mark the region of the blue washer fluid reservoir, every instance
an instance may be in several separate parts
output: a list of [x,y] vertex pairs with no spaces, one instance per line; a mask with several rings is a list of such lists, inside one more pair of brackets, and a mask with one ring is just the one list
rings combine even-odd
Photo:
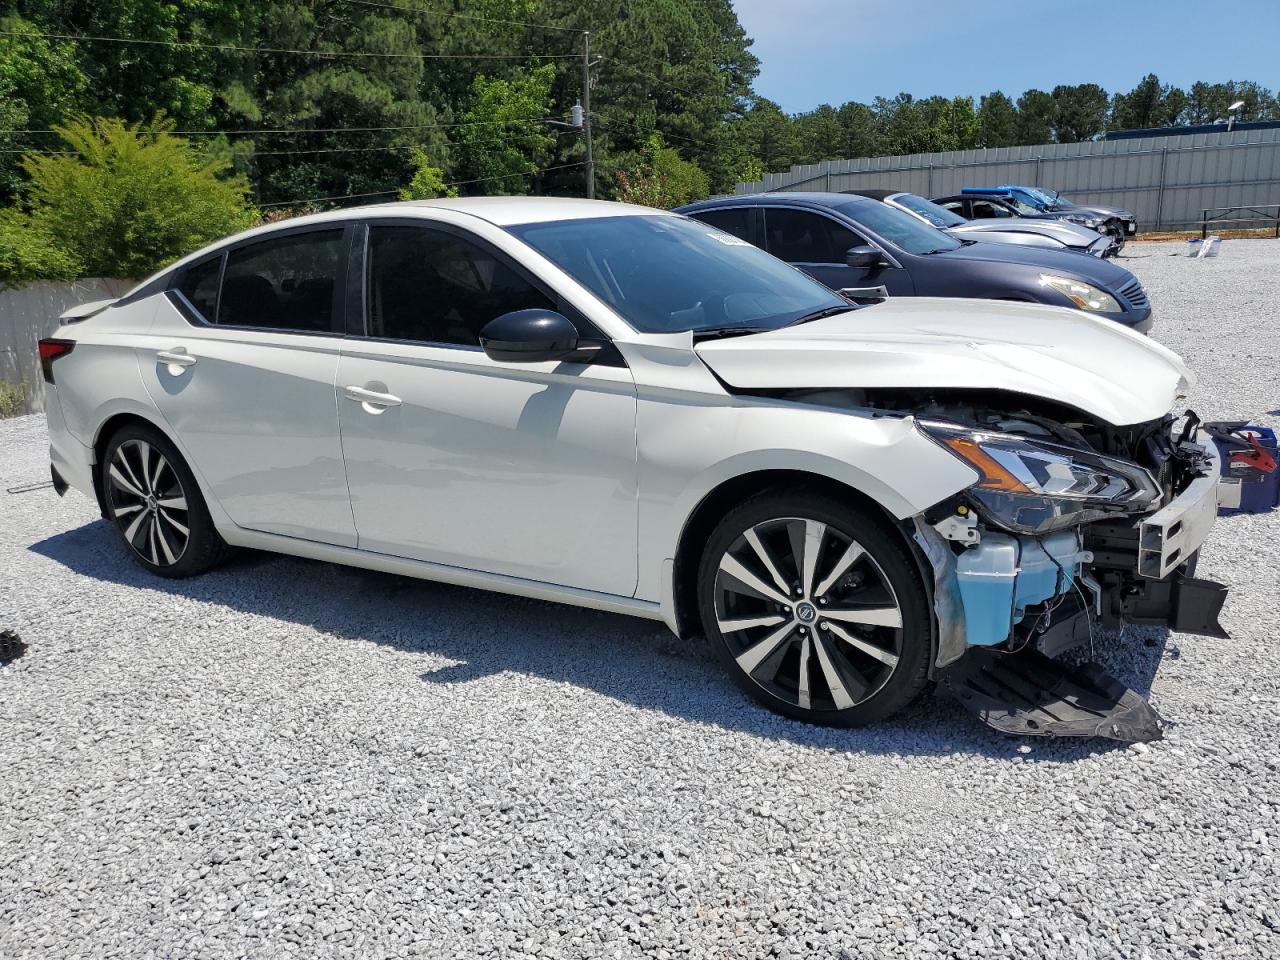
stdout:
[[1078,572],[1082,553],[1077,531],[1065,531],[1039,538],[984,532],[980,543],[957,556],[956,574],[966,620],[966,640],[971,645],[989,646],[1008,639],[1014,625],[1023,619],[1026,607],[1069,591]]

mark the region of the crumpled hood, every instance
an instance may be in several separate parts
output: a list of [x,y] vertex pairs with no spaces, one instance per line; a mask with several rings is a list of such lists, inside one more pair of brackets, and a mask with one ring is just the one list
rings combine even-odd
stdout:
[[1119,427],[1163,417],[1196,378],[1174,352],[1113,322],[1067,308],[1000,301],[909,297],[897,298],[840,315],[770,332],[696,344],[696,353],[726,384],[745,389],[828,388],[954,388],[997,389],[1057,401]]

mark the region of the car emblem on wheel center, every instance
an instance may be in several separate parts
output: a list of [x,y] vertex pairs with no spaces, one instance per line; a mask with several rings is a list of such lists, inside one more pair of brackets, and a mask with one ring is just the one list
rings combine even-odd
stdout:
[[796,606],[796,616],[799,621],[806,624],[811,623],[816,619],[817,612],[814,606],[807,602],[802,602]]

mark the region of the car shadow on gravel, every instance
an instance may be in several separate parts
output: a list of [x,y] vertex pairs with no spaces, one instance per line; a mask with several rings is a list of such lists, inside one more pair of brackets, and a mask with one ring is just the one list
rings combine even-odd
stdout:
[[[514,672],[578,686],[619,701],[713,727],[840,752],[909,755],[979,754],[1022,762],[1078,760],[1119,746],[1106,740],[1042,740],[1005,736],[989,729],[945,695],[930,691],[890,720],[862,729],[819,728],[783,718],[751,703],[725,675],[705,640],[679,641],[658,622],[302,559],[245,551],[217,570],[190,580],[156,578],[133,562],[109,525],[99,520],[33,544],[29,549],[85,577],[307,626],[330,636],[380,644],[411,655],[427,653],[454,663],[421,673],[424,683],[460,686],[497,673]],[[1140,693],[1147,694],[1165,651],[1168,631],[1132,628],[1120,644],[1113,633],[1096,636],[1095,657],[1107,670]],[[1032,754],[1019,753],[1022,744],[1033,744]],[[141,635],[150,621],[138,623]]]

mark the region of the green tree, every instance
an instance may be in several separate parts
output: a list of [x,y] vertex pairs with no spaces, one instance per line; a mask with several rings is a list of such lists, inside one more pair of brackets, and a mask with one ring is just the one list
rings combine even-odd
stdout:
[[876,116],[869,106],[860,102],[852,101],[844,104],[839,108],[838,115],[842,127],[844,143],[839,158],[854,158],[876,156],[881,152],[881,144],[882,138]]
[[1019,141],[1018,111],[1013,101],[1001,91],[996,91],[982,97],[977,115],[979,128],[979,145],[985,147],[1003,147],[1017,145]]
[[556,139],[552,126],[537,121],[552,113],[551,88],[555,73],[555,65],[547,64],[506,80],[478,75],[473,81],[469,105],[459,116],[459,141],[462,157],[459,179],[479,181],[468,185],[472,192],[490,194],[526,194],[530,187],[530,176],[549,162]]
[[1090,139],[1105,130],[1109,100],[1107,92],[1097,84],[1090,83],[1070,86],[1062,85],[1055,87],[1051,94],[1056,105],[1054,125],[1056,141],[1060,143],[1078,142]]
[[1109,128],[1115,130],[1153,128],[1173,125],[1187,104],[1187,95],[1180,89],[1161,83],[1157,75],[1149,73],[1128,93],[1118,93],[1113,96]]
[[0,153],[0,198],[12,197],[22,180],[18,162],[22,149],[39,150],[57,141],[42,135],[13,133],[18,130],[47,128],[77,107],[87,87],[87,79],[77,64],[74,45],[65,41],[51,41],[39,36],[37,25],[16,16],[0,17],[0,32],[17,36],[0,36],[0,150],[13,152]]
[[797,115],[794,120],[800,155],[802,162],[811,163],[826,159],[841,158],[845,156],[846,137],[837,109],[828,104],[823,104],[810,113]]
[[695,164],[681,158],[677,151],[663,145],[659,137],[655,134],[647,144],[645,163],[630,171],[623,171],[618,174],[618,200],[664,209],[669,209],[709,196],[709,182],[705,173]]
[[757,98],[740,122],[740,133],[751,155],[759,160],[765,172],[783,172],[799,160],[802,154],[798,133],[792,120],[777,104],[764,98]]
[[1053,129],[1056,118],[1057,108],[1051,94],[1037,89],[1032,89],[1023,93],[1017,102],[1017,116],[1018,144],[1023,145],[1045,144],[1053,141]]
[[440,167],[433,165],[429,154],[421,149],[415,149],[410,156],[415,171],[408,186],[399,192],[399,198],[405,201],[457,196],[457,188],[445,183],[443,171]]
[[0,213],[0,281],[11,283],[34,279],[85,276],[139,278],[207,243],[250,226],[258,213],[247,200],[249,185],[243,177],[229,175],[227,162],[206,157],[181,138],[172,136],[173,121],[156,120],[146,124],[128,124],[116,119],[78,117],[57,129],[72,155],[29,155],[21,163],[30,180],[22,205]]

